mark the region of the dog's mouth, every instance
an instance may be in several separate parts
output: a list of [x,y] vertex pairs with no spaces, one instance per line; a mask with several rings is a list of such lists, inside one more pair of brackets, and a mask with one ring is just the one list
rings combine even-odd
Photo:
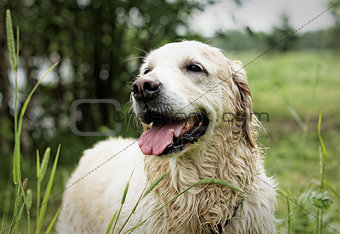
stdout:
[[141,119],[146,129],[140,137],[139,140],[139,146],[142,152],[146,155],[156,155],[161,156],[179,152],[183,150],[198,141],[199,138],[205,134],[209,124],[209,120],[207,116],[204,112],[192,114],[187,118],[172,118],[156,112],[148,112],[141,116]]

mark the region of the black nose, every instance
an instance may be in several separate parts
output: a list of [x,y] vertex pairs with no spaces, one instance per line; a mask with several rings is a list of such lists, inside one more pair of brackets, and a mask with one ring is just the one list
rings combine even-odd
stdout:
[[139,78],[133,82],[132,87],[132,93],[136,100],[146,99],[150,99],[154,97],[159,91],[160,87],[160,82],[144,78]]

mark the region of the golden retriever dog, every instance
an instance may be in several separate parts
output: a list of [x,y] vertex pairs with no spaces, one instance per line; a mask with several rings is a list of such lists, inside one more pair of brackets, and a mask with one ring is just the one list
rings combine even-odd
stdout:
[[[57,226],[58,233],[104,233],[115,211],[119,210],[124,189],[129,180],[129,187],[124,205],[115,229],[116,234],[123,227],[122,234],[151,216],[145,223],[133,231],[137,233],[250,233],[276,233],[275,216],[276,193],[274,180],[266,176],[263,164],[263,155],[257,143],[257,131],[258,121],[252,114],[252,99],[248,84],[246,73],[241,62],[228,60],[218,49],[196,41],[184,41],[176,43],[169,43],[151,52],[146,56],[137,79],[133,82],[131,95],[134,111],[144,128],[139,140],[116,138],[111,138],[95,145],[92,149],[86,150],[77,167],[67,184]],[[199,180],[212,178],[219,179],[240,188],[243,192],[216,183],[200,184],[193,187],[152,216],[155,210]],[[149,194],[142,198],[136,210],[124,227],[123,225],[142,193],[165,172],[165,177]]]

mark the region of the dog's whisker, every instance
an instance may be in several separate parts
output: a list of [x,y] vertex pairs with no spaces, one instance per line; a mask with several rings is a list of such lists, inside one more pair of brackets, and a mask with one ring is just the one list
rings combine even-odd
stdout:
[[122,64],[133,60],[137,61],[140,60],[141,60],[145,57],[141,56],[131,56],[133,57],[129,57],[125,59],[121,62]]

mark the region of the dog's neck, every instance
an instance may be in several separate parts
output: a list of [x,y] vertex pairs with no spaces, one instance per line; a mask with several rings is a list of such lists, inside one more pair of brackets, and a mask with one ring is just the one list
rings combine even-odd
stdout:
[[[145,167],[149,183],[153,182],[164,173],[167,173],[166,177],[156,187],[153,192],[158,200],[159,204],[163,204],[193,184],[202,179],[218,178],[232,184],[246,191],[250,191],[254,178],[260,168],[260,156],[257,148],[250,147],[244,138],[235,137],[235,132],[228,135],[221,131],[226,129],[221,127],[221,130],[215,129],[213,137],[209,136],[203,141],[193,145],[191,150],[178,157],[168,158],[160,158],[157,156],[145,156]],[[232,217],[233,213],[233,209],[239,202],[243,195],[232,189],[214,184],[195,186],[179,197],[172,203],[163,210],[163,216],[169,216],[174,226],[169,228],[173,231],[186,229],[192,232],[208,230],[219,225]]]

